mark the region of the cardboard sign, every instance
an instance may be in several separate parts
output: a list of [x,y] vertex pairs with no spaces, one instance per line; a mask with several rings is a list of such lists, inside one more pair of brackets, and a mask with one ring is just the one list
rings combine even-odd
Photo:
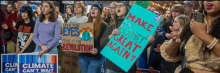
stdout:
[[1,54],[1,59],[2,57],[1,62],[1,73],[18,73],[17,66],[18,68],[18,62],[16,54]]
[[64,53],[63,51],[63,54],[61,62],[61,73],[80,73],[80,67],[78,57],[78,53],[73,52],[69,52],[65,51]]
[[19,54],[18,57],[18,65],[19,63],[18,72],[21,73],[43,73],[41,72],[46,73],[58,73],[58,55],[56,54],[46,54],[42,55],[39,59],[38,56],[38,54],[35,54],[31,53],[29,54]]
[[135,4],[139,5],[144,8],[147,8],[150,4],[150,2],[148,1],[136,1]]
[[145,9],[145,8],[138,6],[140,5],[134,4],[133,4],[130,10],[122,23],[118,29],[119,29],[120,33],[119,35],[113,35],[109,41],[101,52],[102,56],[103,55],[118,66],[122,69],[127,72],[135,62],[136,60],[140,55],[148,43],[149,42],[148,37],[149,35],[153,35],[153,34],[158,26],[162,18],[163,17],[161,17],[154,13]]
[[94,45],[94,36],[93,38],[94,34],[93,35],[94,28],[93,23],[66,23],[68,24],[63,24],[63,41],[62,39],[63,46],[62,44],[63,48],[62,51],[68,51],[82,53],[90,53],[90,50],[93,49]]

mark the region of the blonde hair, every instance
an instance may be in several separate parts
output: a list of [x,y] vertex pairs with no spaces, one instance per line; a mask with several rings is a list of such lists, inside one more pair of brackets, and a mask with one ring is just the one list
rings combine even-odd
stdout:
[[[107,6],[103,8],[102,17],[105,17],[106,15],[104,11],[107,10],[105,9],[110,7],[108,6]],[[107,14],[110,15],[110,14],[111,13]]]
[[[82,8],[82,16],[85,16],[86,15],[85,8],[84,4],[80,2],[76,2],[74,5],[75,8],[77,4],[78,5]],[[76,16],[75,12],[74,10],[74,13]]]
[[190,18],[184,15],[180,15],[175,18],[178,18],[178,21],[180,25],[179,34],[181,32],[183,27],[185,26],[183,25],[186,25],[190,23]]
[[116,8],[118,4],[117,2],[113,2],[109,5],[114,5]]
[[[116,24],[116,21],[113,20],[117,18],[116,10],[115,12],[114,14],[114,18],[111,19],[113,19],[112,24]],[[109,5],[115,5],[113,6],[117,7],[118,3],[117,2],[113,2]],[[115,8],[115,9],[116,9],[117,8]]]

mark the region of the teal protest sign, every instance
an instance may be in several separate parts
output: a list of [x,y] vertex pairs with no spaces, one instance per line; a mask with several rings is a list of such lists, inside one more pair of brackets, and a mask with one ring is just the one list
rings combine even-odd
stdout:
[[122,69],[127,72],[135,62],[136,60],[140,55],[148,43],[148,36],[153,34],[158,26],[162,18],[158,15],[150,11],[149,11],[142,7],[136,4],[133,4],[130,10],[122,23],[118,29],[119,29],[120,33],[119,35],[114,35],[100,53],[103,55],[118,66]]

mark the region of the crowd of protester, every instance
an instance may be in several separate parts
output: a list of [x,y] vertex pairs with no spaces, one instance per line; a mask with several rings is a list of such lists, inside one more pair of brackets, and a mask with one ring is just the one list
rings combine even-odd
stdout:
[[[2,49],[0,54],[7,53],[17,53],[15,54],[38,52],[39,57],[45,53],[63,55],[58,51],[62,51],[62,47],[59,43],[60,37],[62,34],[62,24],[67,23],[94,23],[94,48],[88,53],[79,53],[80,73],[100,73],[103,65],[106,69],[104,73],[136,73],[137,69],[136,63],[132,65],[128,72],[126,72],[119,67],[110,60],[106,58],[100,54],[101,51],[109,41],[113,35],[118,35],[121,33],[118,29],[121,24],[132,6],[127,1],[113,2],[108,6],[104,7],[98,3],[94,3],[91,7],[88,14],[86,14],[85,6],[82,2],[77,2],[73,5],[67,5],[65,8],[66,12],[67,13],[63,14],[59,11],[59,7],[48,1],[43,2],[41,6],[36,7],[36,11],[33,12],[31,7],[27,5],[27,1],[17,1],[7,5],[5,10],[1,8],[1,14],[0,45],[5,47],[5,53]],[[218,41],[220,38],[220,1],[199,1],[200,5],[200,8],[198,12],[202,13],[203,15],[202,23],[195,20],[194,17],[193,3],[189,1],[185,1],[182,3],[173,5],[170,10],[166,10],[164,14],[159,13],[159,11],[156,11],[154,7],[150,7],[144,8],[158,15],[163,17],[157,29],[153,35],[148,36],[149,43],[146,46],[143,52],[151,51],[150,52],[148,57],[152,57],[152,53],[157,55],[153,58],[147,58],[147,63],[150,67],[146,67],[150,72],[154,71],[158,66],[161,73],[220,73],[220,42]]]

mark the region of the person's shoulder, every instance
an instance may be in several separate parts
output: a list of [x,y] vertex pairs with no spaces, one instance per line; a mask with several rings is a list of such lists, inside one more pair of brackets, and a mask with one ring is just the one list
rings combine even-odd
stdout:
[[86,16],[82,16],[82,18],[89,18]]
[[59,22],[61,21],[57,20],[53,23],[61,23]]
[[104,27],[109,27],[107,23],[103,23],[102,21],[101,26]]
[[10,14],[14,15],[15,14],[19,11],[17,10],[15,10],[10,13]]
[[23,18],[22,20],[20,20],[16,23],[24,23],[24,22]]

